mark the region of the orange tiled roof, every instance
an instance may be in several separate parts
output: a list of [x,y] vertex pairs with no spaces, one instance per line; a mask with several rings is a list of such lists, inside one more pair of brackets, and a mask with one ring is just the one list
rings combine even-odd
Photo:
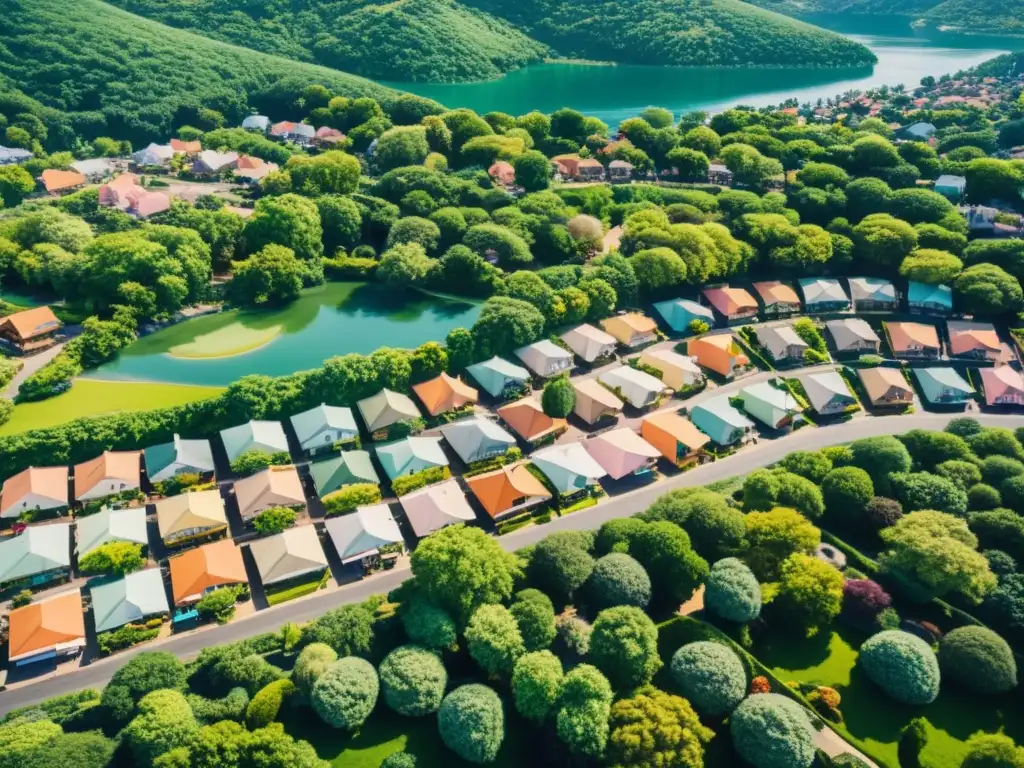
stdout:
[[28,340],[43,335],[61,327],[62,323],[48,306],[42,306],[12,314],[0,319],[0,328],[9,325],[21,340]]
[[540,404],[531,396],[498,408],[497,413],[513,430],[526,440],[531,441],[539,438],[548,433],[563,428],[566,423],[564,419],[555,419],[544,413]]
[[185,141],[172,138],[169,143],[173,151],[177,153],[193,154],[197,154],[202,151],[201,140]]
[[538,479],[529,472],[524,463],[502,467],[502,468],[493,472],[483,474],[470,478],[466,482],[485,510],[493,519],[512,507],[518,499],[536,497],[550,498],[551,494]]
[[87,183],[84,175],[76,171],[72,171],[53,169],[46,169],[42,173],[40,178],[47,192],[51,193],[73,188]]
[[266,163],[263,159],[256,157],[246,155],[242,155],[238,157],[237,168],[242,169],[255,169],[260,168]]
[[177,604],[192,596],[202,594],[207,588],[230,584],[243,583],[247,581],[246,571],[240,551],[231,538],[222,540],[193,549],[171,558],[168,562],[171,577],[173,601]]
[[463,382],[458,378],[454,378],[443,372],[433,379],[412,386],[413,390],[432,416],[449,411],[455,410],[465,405],[478,402],[478,391]]
[[9,657],[13,659],[48,650],[58,645],[85,638],[84,616],[79,589],[12,610],[9,615]]
[[129,483],[133,487],[138,487],[140,480],[140,459],[141,451],[130,451],[120,452],[106,451],[98,457],[75,466],[74,492],[77,499],[92,489],[106,477],[121,479]]
[[921,346],[926,348],[939,349],[940,345],[937,331],[934,325],[909,322],[892,322],[887,324],[888,334],[894,351],[899,352],[905,351],[914,346]]
[[7,511],[29,494],[67,503],[68,467],[60,466],[58,467],[30,467],[9,478],[3,483],[2,498],[0,498],[0,517]]
[[758,293],[762,298],[767,306],[778,303],[799,304],[799,299],[795,291],[791,286],[779,281],[764,281],[754,283],[753,286]]

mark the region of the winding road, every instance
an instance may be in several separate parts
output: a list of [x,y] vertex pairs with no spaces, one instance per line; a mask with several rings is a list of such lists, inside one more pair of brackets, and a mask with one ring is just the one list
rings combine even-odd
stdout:
[[[611,497],[594,507],[540,526],[531,526],[503,536],[499,541],[504,548],[511,551],[533,545],[553,531],[595,529],[608,520],[629,516],[646,508],[659,496],[676,488],[706,484],[748,474],[754,470],[772,465],[794,450],[814,450],[863,438],[904,432],[914,428],[941,430],[951,419],[963,414],[916,412],[908,415],[859,418],[840,424],[816,428],[805,428],[778,440],[762,441],[728,457],[638,489]],[[217,644],[230,643],[264,632],[275,631],[288,622],[307,622],[341,604],[362,601],[375,594],[387,593],[410,576],[408,561],[397,568],[325,593],[318,593],[240,618],[227,625],[217,626],[143,645],[66,673],[43,678],[0,694],[0,714],[83,688],[103,686],[118,668],[139,652],[156,650],[171,652],[183,659],[193,658],[204,648]],[[1024,427],[1024,415],[970,414],[984,426]]]

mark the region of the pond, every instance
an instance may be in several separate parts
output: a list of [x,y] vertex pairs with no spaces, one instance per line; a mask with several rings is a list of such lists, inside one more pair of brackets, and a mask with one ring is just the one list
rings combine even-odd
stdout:
[[86,374],[90,378],[110,380],[137,380],[206,385],[227,385],[247,374],[282,375],[319,366],[329,357],[349,353],[369,353],[382,346],[414,348],[430,340],[442,341],[452,328],[472,326],[480,310],[480,305],[461,300],[413,292],[400,291],[372,283],[333,283],[306,290],[299,299],[283,309],[271,311],[230,311],[191,319],[144,337],[123,351],[118,359]]
[[833,97],[845,91],[883,85],[915,85],[926,75],[938,76],[975,66],[1021,42],[1006,38],[961,35],[910,27],[908,18],[816,15],[804,19],[852,38],[872,49],[879,60],[874,66],[829,69],[744,67],[728,68],[671,67],[553,63],[530,66],[493,81],[463,84],[385,83],[436,100],[451,108],[468,107],[482,114],[496,110],[518,115],[537,109],[545,113],[567,106],[604,120],[612,127],[650,105],[664,106],[678,115],[692,109],[719,110],[741,103],[756,106],[777,104],[793,96],[801,102]]

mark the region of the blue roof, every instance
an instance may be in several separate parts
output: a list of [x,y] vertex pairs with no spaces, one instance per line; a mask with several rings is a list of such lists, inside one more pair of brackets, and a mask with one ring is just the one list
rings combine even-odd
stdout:
[[723,395],[706,400],[692,408],[689,415],[691,422],[701,431],[720,444],[726,444],[729,437],[735,429],[747,429],[755,424],[730,403],[728,396]]
[[713,309],[704,306],[695,301],[684,299],[677,299],[655,303],[654,307],[673,331],[680,332],[686,331],[691,321],[695,319],[701,319],[707,322],[711,326],[715,326]]
[[946,308],[952,309],[953,304],[951,287],[943,285],[931,285],[914,281],[909,281],[908,299],[911,304],[919,304],[932,303],[941,305]]
[[[961,401],[969,399],[975,390],[955,369],[947,367],[936,367],[932,368],[919,368],[914,371],[926,399],[930,402],[948,401],[952,400]],[[951,397],[941,397],[945,391],[951,391],[957,393]]]
[[498,396],[509,382],[527,382],[530,378],[530,373],[524,368],[499,357],[495,356],[489,360],[468,366],[466,370],[480,385],[484,389],[493,396]]

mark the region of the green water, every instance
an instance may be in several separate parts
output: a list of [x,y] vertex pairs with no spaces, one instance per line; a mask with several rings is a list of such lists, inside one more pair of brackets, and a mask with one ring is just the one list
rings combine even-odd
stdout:
[[191,319],[139,339],[116,360],[87,374],[92,378],[120,380],[141,380],[206,385],[227,385],[247,374],[282,375],[319,366],[328,357],[352,352],[368,353],[382,346],[413,348],[430,340],[443,340],[451,328],[472,326],[481,307],[477,304],[419,293],[398,291],[374,284],[358,283],[332,283],[305,291],[298,300],[280,311],[233,311]]
[[613,127],[650,105],[667,107],[677,114],[694,109],[718,110],[741,103],[756,106],[776,104],[794,96],[802,102],[832,97],[847,90],[883,85],[916,85],[924,75],[937,76],[968,68],[1013,48],[1024,48],[1024,40],[950,34],[931,29],[913,29],[905,19],[891,17],[825,16],[806,16],[807,21],[851,37],[874,51],[879,61],[873,66],[831,69],[738,67],[729,69],[692,67],[612,66],[555,63],[526,67],[498,80],[466,84],[386,83],[439,101],[449,107],[467,107],[482,113],[500,110],[517,116],[535,109],[545,112],[568,106],[600,118]]

